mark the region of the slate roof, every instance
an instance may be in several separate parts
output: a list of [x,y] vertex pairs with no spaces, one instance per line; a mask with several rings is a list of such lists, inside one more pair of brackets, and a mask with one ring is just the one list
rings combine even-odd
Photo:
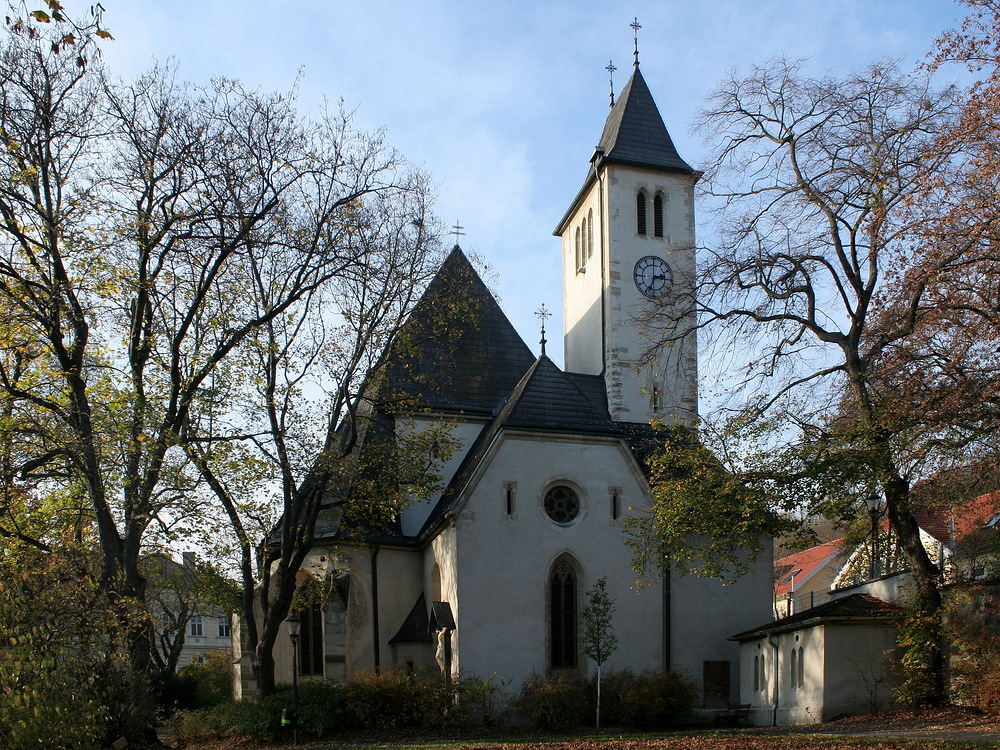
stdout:
[[761,626],[731,636],[731,640],[744,641],[760,637],[768,633],[784,632],[797,629],[804,626],[864,620],[891,623],[899,617],[903,610],[898,606],[869,595],[857,593],[849,595],[765,624]]
[[605,160],[637,166],[691,173],[692,169],[679,155],[669,135],[647,85],[637,65],[629,81],[612,108],[598,146],[604,149]]
[[499,426],[524,429],[556,432],[589,433],[621,436],[620,431],[607,414],[607,408],[601,409],[585,394],[567,374],[562,371],[543,354],[535,362],[514,390],[497,420]]
[[430,633],[430,624],[425,597],[422,591],[417,600],[398,631],[389,641],[390,645],[401,643],[432,643],[433,639]]
[[534,361],[534,356],[500,308],[495,299],[457,244],[444,262],[408,321],[403,327],[388,378],[389,392],[404,394],[432,410],[490,415],[512,390]]

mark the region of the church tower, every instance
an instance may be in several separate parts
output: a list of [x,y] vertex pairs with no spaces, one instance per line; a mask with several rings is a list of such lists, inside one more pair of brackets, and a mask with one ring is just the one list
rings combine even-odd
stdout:
[[[565,371],[604,376],[611,416],[616,421],[647,423],[652,418],[689,423],[697,411],[696,342],[693,334],[681,339],[677,334],[694,325],[695,224],[693,190],[699,175],[677,153],[636,61],[630,80],[612,107],[600,140],[593,154],[585,183],[553,234],[562,237],[564,308]],[[654,342],[674,339],[672,343],[659,347],[655,356],[649,354]],[[648,325],[652,313],[657,313],[657,326]]]

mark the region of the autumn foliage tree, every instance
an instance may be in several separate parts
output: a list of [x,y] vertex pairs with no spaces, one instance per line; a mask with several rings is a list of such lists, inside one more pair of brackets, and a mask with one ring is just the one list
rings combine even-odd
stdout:
[[[51,2],[45,18],[11,18],[0,48],[0,274],[0,404],[3,408],[5,505],[0,508],[0,534],[45,551],[47,542],[18,525],[18,505],[73,487],[81,534],[97,546],[95,581],[129,639],[131,668],[139,675],[151,665],[147,623],[132,616],[147,594],[141,556],[202,527],[233,538],[252,630],[254,588],[266,604],[262,633],[252,642],[264,691],[274,684],[269,648],[294,595],[296,575],[326,488],[343,470],[357,441],[339,423],[361,424],[361,380],[379,359],[435,265],[436,238],[427,182],[375,133],[360,132],[343,109],[302,116],[293,93],[267,94],[223,78],[203,87],[181,84],[173,67],[157,67],[130,83],[115,82],[102,67],[96,41],[107,33],[97,24],[74,24]],[[258,545],[267,533],[278,540],[265,561],[258,558]]]

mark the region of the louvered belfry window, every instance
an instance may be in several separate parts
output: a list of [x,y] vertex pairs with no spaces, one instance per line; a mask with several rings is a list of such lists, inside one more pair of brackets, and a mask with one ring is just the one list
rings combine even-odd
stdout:
[[654,237],[663,237],[663,199],[662,195],[656,194],[653,202],[654,210]]
[[646,209],[646,195],[644,191],[640,191],[636,197],[636,207],[637,233],[640,235],[647,235]]

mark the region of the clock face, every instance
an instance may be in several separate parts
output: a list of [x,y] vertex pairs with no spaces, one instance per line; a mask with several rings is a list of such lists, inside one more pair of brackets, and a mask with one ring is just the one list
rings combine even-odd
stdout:
[[666,293],[669,289],[672,282],[672,273],[669,266],[665,260],[656,256],[645,256],[636,263],[634,270],[634,280],[638,289],[644,296],[655,299]]

